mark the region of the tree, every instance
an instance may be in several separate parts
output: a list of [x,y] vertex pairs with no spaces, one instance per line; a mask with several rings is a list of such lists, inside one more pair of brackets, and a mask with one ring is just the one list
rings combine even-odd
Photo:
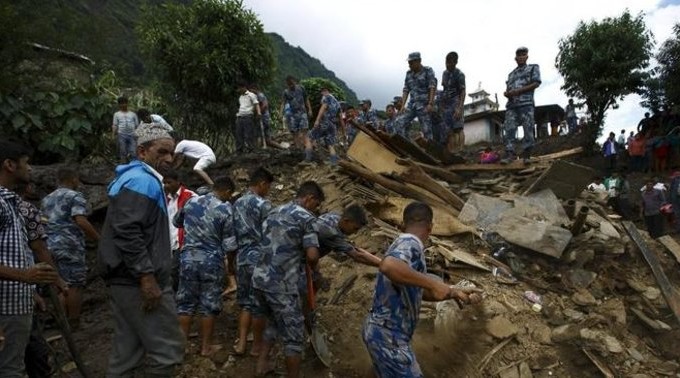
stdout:
[[201,139],[219,150],[228,145],[238,106],[238,94],[236,90],[238,82],[255,83],[265,86],[271,78],[274,64],[270,43],[259,20],[254,13],[243,8],[241,0],[196,0],[189,5],[169,4],[144,8],[142,20],[137,29],[142,50],[148,57],[158,79],[159,85],[177,124],[186,136]]
[[656,57],[659,64],[659,69],[660,73],[659,77],[665,96],[666,103],[663,105],[672,106],[680,106],[680,23],[676,23],[673,29],[674,35],[663,43]]
[[563,88],[568,96],[580,99],[587,105],[591,121],[590,134],[585,143],[592,144],[601,133],[607,110],[627,95],[633,93],[641,94],[645,80],[650,75],[644,70],[648,67],[654,42],[652,34],[646,27],[642,13],[634,18],[627,9],[619,18],[606,18],[600,22],[592,21],[586,23],[581,21],[573,34],[559,41],[559,50],[555,64],[557,69],[564,78]]

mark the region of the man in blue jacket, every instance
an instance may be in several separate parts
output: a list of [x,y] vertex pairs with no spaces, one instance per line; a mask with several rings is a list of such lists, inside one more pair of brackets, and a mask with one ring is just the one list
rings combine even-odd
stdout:
[[166,130],[160,127],[151,125],[137,129],[137,160],[116,167],[116,176],[108,189],[109,206],[99,246],[98,261],[103,277],[110,290],[112,314],[115,324],[112,352],[109,360],[108,377],[132,376],[146,361],[145,376],[169,377],[174,375],[175,367],[183,361],[185,340],[178,323],[170,276],[172,258],[166,204],[160,171],[169,168],[173,158],[174,142]]

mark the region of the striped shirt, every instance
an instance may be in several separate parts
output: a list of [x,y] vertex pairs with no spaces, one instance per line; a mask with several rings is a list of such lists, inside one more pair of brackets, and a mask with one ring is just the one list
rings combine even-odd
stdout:
[[[17,269],[27,269],[34,265],[33,256],[29,248],[24,220],[19,209],[20,197],[13,192],[4,187],[0,186],[0,265]],[[0,315],[22,315],[32,313],[33,303],[32,295],[33,291],[33,285],[27,283],[0,279]]]

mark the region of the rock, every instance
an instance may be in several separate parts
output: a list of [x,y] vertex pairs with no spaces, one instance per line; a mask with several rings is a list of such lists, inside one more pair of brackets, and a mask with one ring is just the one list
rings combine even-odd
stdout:
[[564,342],[569,341],[579,336],[579,330],[578,326],[571,324],[564,324],[566,325],[559,326],[553,329],[551,333],[551,340],[555,342]]
[[499,372],[499,378],[520,378],[520,376],[518,366],[512,366]]
[[485,303],[484,310],[487,315],[493,316],[497,315],[501,315],[508,312],[508,308],[504,305],[497,301],[493,300],[486,300]]
[[644,356],[638,351],[634,348],[627,348],[627,351],[630,356],[634,359],[639,362],[643,362],[644,360]]
[[216,365],[215,364],[211,359],[203,357],[197,357],[193,365],[193,368],[199,371],[216,371],[217,369]]
[[522,362],[519,366],[519,377],[522,378],[533,378],[533,375],[529,366],[527,362]]
[[602,305],[598,307],[598,312],[608,318],[614,319],[618,323],[624,325],[626,324],[626,310],[622,299],[616,298],[612,298],[605,301]]
[[77,370],[77,365],[72,361],[69,362],[65,364],[61,367],[61,371],[64,373],[68,373],[73,372],[76,370]]
[[593,260],[596,252],[592,249],[582,249],[578,248],[576,249],[572,249],[566,252],[563,258],[566,262],[571,263],[575,263],[574,265],[578,267],[582,267],[587,263]]
[[533,339],[538,342],[542,344],[552,344],[551,335],[551,329],[546,325],[542,323],[530,323],[527,327]]
[[677,362],[670,360],[663,362],[656,365],[656,369],[661,373],[665,375],[671,375],[675,373],[680,367],[680,366]]
[[594,343],[594,347],[602,351],[606,351],[612,353],[620,353],[624,351],[623,347],[619,341],[614,337],[605,333],[604,331],[594,330],[588,328],[584,328],[579,331],[579,336],[583,339]]
[[582,289],[572,295],[571,300],[576,304],[582,306],[590,306],[597,305],[598,302],[592,294],[588,290]]
[[570,308],[566,308],[563,312],[564,315],[568,318],[572,320],[577,321],[583,319],[585,315],[584,313]]
[[642,295],[646,298],[650,300],[656,300],[661,295],[661,291],[657,288],[651,286],[646,288]]
[[638,293],[642,293],[646,291],[647,287],[644,283],[638,281],[632,278],[626,278],[625,280],[629,287],[638,292]]
[[502,316],[496,316],[487,323],[486,331],[491,335],[496,338],[503,339],[517,334],[518,330],[517,326],[504,317]]
[[572,285],[577,288],[586,288],[591,285],[593,281],[597,278],[597,274],[593,272],[578,268],[567,272],[567,278]]

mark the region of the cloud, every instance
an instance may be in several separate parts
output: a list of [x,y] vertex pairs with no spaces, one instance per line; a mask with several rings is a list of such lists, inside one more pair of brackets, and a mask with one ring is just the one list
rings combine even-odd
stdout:
[[[618,16],[627,8],[634,14],[643,11],[648,26],[654,34],[658,44],[671,34],[673,24],[680,18],[680,0],[622,0],[614,2],[576,0],[565,2],[531,0],[516,2],[497,0],[470,2],[420,0],[416,2],[403,0],[387,1],[348,0],[342,1],[302,0],[245,0],[244,5],[258,14],[266,31],[279,33],[292,45],[298,45],[311,55],[319,59],[357,92],[359,98],[371,98],[375,107],[382,108],[396,95],[400,95],[407,66],[406,57],[410,51],[420,51],[425,65],[432,66],[440,80],[446,53],[453,50],[459,53],[459,67],[466,75],[468,88],[475,89],[480,81],[485,90],[493,95],[497,93],[501,100],[507,75],[514,67],[514,50],[521,45],[529,47],[529,62],[540,64],[543,83],[536,93],[536,104],[566,104],[567,98],[561,91],[562,78],[554,67],[558,41],[573,32],[581,20],[586,21]],[[628,96],[617,110],[609,110],[606,130],[633,127],[644,112],[637,96]]]

